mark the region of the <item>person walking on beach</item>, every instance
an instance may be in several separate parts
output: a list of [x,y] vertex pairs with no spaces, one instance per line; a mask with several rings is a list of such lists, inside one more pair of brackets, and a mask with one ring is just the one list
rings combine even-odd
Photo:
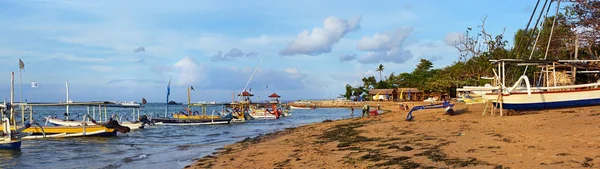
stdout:
[[380,104],[378,102],[377,106],[377,110],[380,110]]
[[362,114],[361,118],[365,116],[366,113],[367,117],[369,116],[368,112],[369,114],[369,105],[367,104],[365,104],[362,109]]
[[351,117],[355,116],[354,115],[354,109],[352,105],[351,107]]

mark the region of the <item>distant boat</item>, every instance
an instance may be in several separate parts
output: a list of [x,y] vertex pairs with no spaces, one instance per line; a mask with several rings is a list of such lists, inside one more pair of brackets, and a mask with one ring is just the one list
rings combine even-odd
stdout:
[[316,106],[291,106],[290,104],[290,109],[316,109]]
[[112,101],[110,102],[115,104],[108,104],[105,106],[110,107],[137,107],[135,108],[139,107],[142,107],[142,104],[138,103],[137,103],[134,101],[124,101],[120,102]]

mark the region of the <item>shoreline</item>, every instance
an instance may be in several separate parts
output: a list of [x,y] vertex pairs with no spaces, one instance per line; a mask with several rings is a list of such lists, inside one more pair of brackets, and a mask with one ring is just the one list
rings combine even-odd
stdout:
[[[600,146],[600,123],[600,115],[599,106],[526,112],[522,114],[501,117],[488,115],[482,116],[484,104],[471,105],[457,104],[454,108],[458,115],[450,116],[443,114],[441,109],[420,110],[414,113],[415,119],[412,123],[404,121],[407,111],[398,111],[398,102],[371,102],[381,104],[383,110],[390,111],[377,117],[344,119],[332,121],[328,120],[318,123],[314,123],[246,139],[219,149],[213,154],[201,158],[185,168],[254,168],[258,167],[267,168],[437,168],[451,167],[502,168],[570,168],[600,166],[600,156],[596,153]],[[360,115],[360,108],[354,115]]]

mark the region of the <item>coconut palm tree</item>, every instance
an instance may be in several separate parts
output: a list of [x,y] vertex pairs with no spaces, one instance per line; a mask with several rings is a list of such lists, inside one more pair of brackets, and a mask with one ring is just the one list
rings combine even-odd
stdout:
[[377,67],[376,71],[379,71],[380,75],[380,81],[384,80],[382,78],[382,73],[384,69],[384,67],[381,63],[378,68]]

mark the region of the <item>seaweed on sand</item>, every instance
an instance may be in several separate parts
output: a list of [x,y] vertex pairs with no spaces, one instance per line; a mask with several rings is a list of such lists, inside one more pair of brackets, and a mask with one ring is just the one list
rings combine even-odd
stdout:
[[331,128],[324,132],[322,136],[320,137],[321,141],[318,142],[322,143],[326,143],[329,142],[338,141],[340,142],[337,147],[341,148],[343,147],[347,147],[353,144],[354,143],[370,141],[373,141],[373,139],[362,136],[359,136],[360,132],[354,129],[364,126],[363,125],[367,122],[354,122],[350,123],[337,125]]

